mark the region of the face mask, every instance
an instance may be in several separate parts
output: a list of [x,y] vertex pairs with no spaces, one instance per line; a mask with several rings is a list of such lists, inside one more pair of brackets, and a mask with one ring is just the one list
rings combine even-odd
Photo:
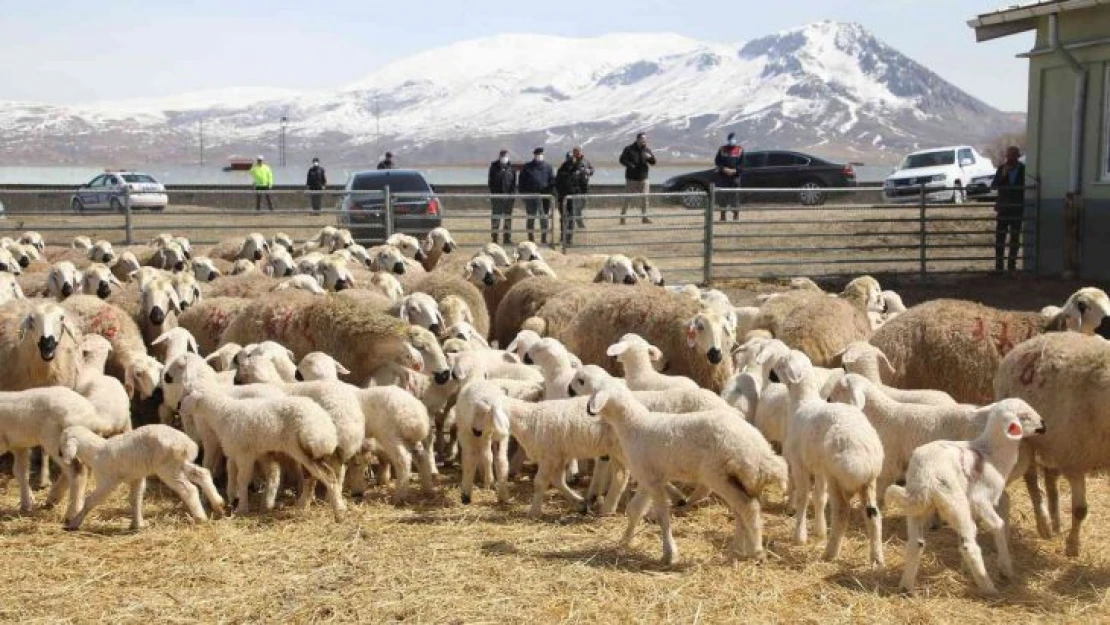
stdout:
[[541,162],[544,161],[544,155],[540,154],[541,155],[536,155],[535,159],[537,162]]
[[503,165],[508,164],[509,160],[508,157],[502,156],[504,157],[500,157],[499,162]]
[[735,146],[737,145],[737,141],[735,139],[731,139],[727,142],[729,146]]
[[313,164],[313,166],[319,166],[319,162],[318,161],[314,161]]

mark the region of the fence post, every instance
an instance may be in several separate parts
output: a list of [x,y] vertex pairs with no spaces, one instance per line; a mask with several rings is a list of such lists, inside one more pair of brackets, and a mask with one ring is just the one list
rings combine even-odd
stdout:
[[390,186],[388,184],[383,187],[383,210],[385,234],[384,238],[387,239],[392,236],[394,227],[393,220],[393,210]]
[[705,287],[710,287],[713,278],[712,274],[713,234],[713,211],[716,195],[716,186],[711,182],[708,192],[706,207],[704,212],[703,255],[703,279]]
[[[564,199],[565,205],[558,207],[554,202],[555,210],[561,215],[560,224],[560,249],[564,255],[567,251],[567,238],[563,229],[567,227],[567,216],[572,206],[575,206],[574,196],[569,196]],[[569,215],[570,220],[574,220],[574,215]],[[552,242],[553,248],[555,243],[553,238]],[[556,204],[558,200],[556,196],[555,200]]]
[[125,238],[125,245],[133,245],[132,211],[131,202],[131,195],[130,188],[125,186],[124,197]]
[[920,189],[919,218],[919,274],[923,279],[927,272],[927,267],[926,238],[927,234],[926,209],[926,189],[925,184],[921,184]]

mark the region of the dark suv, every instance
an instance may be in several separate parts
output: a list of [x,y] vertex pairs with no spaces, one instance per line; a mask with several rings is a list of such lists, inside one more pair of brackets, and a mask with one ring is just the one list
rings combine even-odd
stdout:
[[371,170],[354,172],[348,178],[340,204],[340,222],[351,231],[353,238],[360,243],[380,243],[386,239],[386,216],[383,210],[385,191],[388,186],[393,215],[393,233],[399,232],[419,237],[432,229],[441,225],[441,205],[434,188],[419,171],[399,169],[387,170]]
[[[750,151],[744,153],[742,163],[741,186],[746,189],[798,189],[798,195],[775,193],[745,195],[744,199],[755,199],[763,201],[798,201],[806,206],[821,205],[826,201],[829,189],[855,187],[857,183],[854,170],[850,164],[833,163],[811,155],[790,151]],[[680,192],[706,194],[715,177],[715,168],[686,174],[668,179],[663,186],[663,192]],[[682,204],[688,208],[704,207],[705,195],[689,195],[682,198]]]

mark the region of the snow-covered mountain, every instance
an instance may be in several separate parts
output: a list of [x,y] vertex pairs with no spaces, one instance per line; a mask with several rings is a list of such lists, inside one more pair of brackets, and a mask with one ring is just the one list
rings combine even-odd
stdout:
[[615,160],[615,151],[640,130],[648,132],[656,153],[669,159],[708,158],[727,131],[736,131],[748,148],[792,148],[848,160],[889,160],[910,149],[937,144],[981,141],[1021,126],[1022,117],[991,108],[879,40],[858,25],[822,21],[734,46],[703,42],[671,34],[615,34],[586,40],[533,35],[504,35],[454,44],[399,60],[334,92],[309,93],[255,88],[194,93],[178,97],[65,106],[0,101],[0,163],[192,162],[196,160],[199,123],[203,122],[207,158],[214,162],[231,155],[275,154],[282,115],[287,117],[287,158],[295,163],[317,154],[332,163],[367,164],[386,149],[393,149],[404,162],[426,164],[479,163],[506,145],[522,158],[537,144],[559,151],[580,143],[597,162]]

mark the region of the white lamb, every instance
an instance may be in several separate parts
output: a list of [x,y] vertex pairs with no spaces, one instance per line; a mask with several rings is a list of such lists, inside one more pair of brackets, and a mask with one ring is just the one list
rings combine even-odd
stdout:
[[687,377],[666,375],[655,370],[653,363],[663,361],[663,353],[637,334],[629,333],[621,337],[620,341],[610,346],[605,353],[609,356],[615,357],[622,366],[624,373],[624,380],[630,390],[677,390],[698,388],[698,383]]
[[304,356],[298,364],[294,377],[299,381],[332,380],[338,380],[341,375],[350,375],[349,370],[329,355],[323,352],[310,352]]
[[1004,579],[1014,576],[1007,540],[1005,523],[995,510],[1005,489],[1007,479],[1017,462],[1019,445],[1022,439],[1044,433],[1045,425],[1039,414],[1021,399],[1006,399],[990,406],[987,424],[978,437],[970,441],[935,441],[917,448],[912,455],[904,488],[894,484],[885,491],[887,499],[903,508],[907,516],[907,533],[905,565],[900,585],[904,591],[913,592],[924,545],[924,526],[931,513],[936,512],[959,534],[961,556],[979,588],[985,594],[994,595],[998,592],[986,570],[976,538],[976,516],[993,533],[998,555],[999,570]]
[[564,345],[555,338],[548,337],[536,342],[526,353],[525,362],[534,363],[539,369],[543,377],[544,387],[543,400],[563,399],[569,397],[568,390],[577,370],[572,365],[569,353]]
[[224,502],[217,491],[207,470],[193,463],[198,453],[198,447],[187,435],[168,426],[155,424],[141,427],[133,431],[106,440],[84,426],[67,427],[62,433],[60,448],[63,461],[71,463],[77,461],[90,468],[97,485],[96,489],[87,497],[83,509],[64,526],[68,530],[78,529],[90,511],[104,502],[121,483],[129,483],[131,490],[130,500],[132,511],[131,529],[136,530],[145,526],[142,510],[147,477],[155,475],[181,499],[194,519],[204,522],[207,518],[197,491],[198,485],[215,513],[223,515]]
[[187,353],[199,354],[199,348],[194,337],[187,329],[180,327],[175,327],[164,332],[152,341],[152,346],[159,345],[163,345],[163,351],[162,363],[165,364],[170,362],[182,354]]
[[861,375],[874,384],[889,397],[899,402],[943,406],[953,406],[958,403],[949,395],[943,391],[927,389],[917,389],[909,390],[886,386],[882,381],[882,370],[886,371],[889,377],[893,377],[896,373],[891,363],[879,348],[865,342],[853,342],[848,345],[841,355],[841,360],[845,371]]
[[233,366],[236,357],[243,347],[237,343],[229,342],[222,345],[216,350],[212,352],[205,357],[205,361],[217,372],[229,371]]
[[91,334],[82,336],[80,346],[83,360],[81,370],[74,389],[91,402],[103,420],[98,432],[106,436],[111,436],[131,430],[130,409],[130,398],[123,384],[117,378],[103,374],[106,362],[112,351],[112,344],[100,335]]

